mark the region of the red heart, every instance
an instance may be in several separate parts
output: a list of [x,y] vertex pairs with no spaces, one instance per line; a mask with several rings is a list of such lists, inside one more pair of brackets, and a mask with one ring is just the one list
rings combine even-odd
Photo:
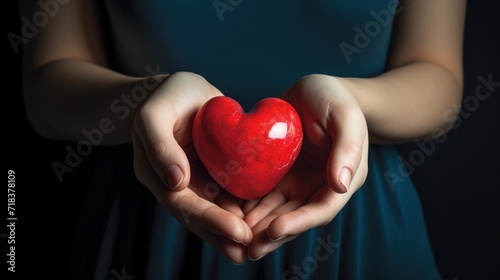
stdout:
[[198,111],[193,122],[193,140],[195,149],[201,161],[212,177],[218,184],[234,196],[248,200],[261,197],[270,192],[289,170],[295,161],[301,149],[303,134],[301,120],[295,109],[288,103],[282,99],[273,97],[264,99],[258,102],[250,112],[246,113],[237,101],[225,96],[219,96],[208,100]]

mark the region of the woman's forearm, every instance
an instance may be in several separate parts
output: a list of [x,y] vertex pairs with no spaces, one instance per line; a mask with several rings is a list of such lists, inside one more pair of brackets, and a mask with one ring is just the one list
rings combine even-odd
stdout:
[[453,125],[458,113],[457,106],[461,105],[462,91],[462,80],[458,79],[443,67],[436,64],[424,62],[417,62],[396,68],[376,77],[367,79],[353,78],[341,79],[347,87],[356,97],[365,115],[370,133],[371,142],[384,144],[404,142],[418,138],[425,138],[436,137],[438,133],[448,131]]
[[25,89],[25,101],[28,118],[33,127],[43,136],[53,140],[76,141],[84,139],[99,145],[108,145],[125,143],[130,141],[134,112],[142,101],[164,80],[166,76],[155,73],[156,69],[145,70],[145,77],[130,77],[82,60],[72,60],[68,59],[50,62],[34,71]]
[[[134,113],[139,104],[167,77],[158,73],[153,69],[143,77],[130,77],[88,62],[77,60],[63,60],[49,63],[34,72],[32,83],[27,83],[26,94],[26,105],[28,117],[31,123],[40,134],[48,138],[58,140],[79,141],[93,135],[103,145],[119,144],[129,142]],[[440,66],[430,63],[412,63],[392,70],[373,78],[342,78],[343,83],[356,97],[366,117],[370,133],[371,143],[396,143],[435,136],[436,131],[447,131],[453,126],[462,95],[462,85],[453,75]]]

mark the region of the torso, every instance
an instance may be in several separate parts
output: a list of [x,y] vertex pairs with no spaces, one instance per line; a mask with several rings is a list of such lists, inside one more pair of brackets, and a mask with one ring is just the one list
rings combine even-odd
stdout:
[[308,74],[319,73],[340,76],[369,77],[384,72],[396,0],[331,1],[325,0],[305,1],[301,0],[273,1],[218,0],[214,1],[186,0],[161,1],[155,0],[138,1],[124,0],[107,0],[106,4],[110,19],[116,66],[120,71],[133,75],[144,75],[146,66],[154,67],[158,64],[163,72],[191,71],[201,75],[227,95],[235,98],[247,107],[265,97],[279,95],[301,77]]

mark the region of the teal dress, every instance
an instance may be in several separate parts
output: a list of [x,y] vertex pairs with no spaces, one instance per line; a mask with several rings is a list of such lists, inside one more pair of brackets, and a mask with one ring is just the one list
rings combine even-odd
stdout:
[[[353,280],[378,279],[388,280],[395,279],[441,279],[435,264],[419,199],[395,148],[389,145],[370,145],[368,179],[329,225],[309,230],[258,261],[248,261],[238,266],[183,227],[161,207],[148,190],[135,180],[131,145],[127,144],[106,149],[83,209],[73,248],[71,279],[177,279],[349,279]],[[247,109],[264,97],[279,96],[296,81],[307,74],[319,73],[337,76],[372,77],[384,73],[396,6],[394,0],[278,0],[274,1],[256,0],[163,0],[106,0],[103,5],[105,20],[110,25],[106,37],[112,44],[109,50],[113,68],[126,74],[143,76],[152,70],[167,73],[188,71],[200,74],[224,93],[236,99]]]

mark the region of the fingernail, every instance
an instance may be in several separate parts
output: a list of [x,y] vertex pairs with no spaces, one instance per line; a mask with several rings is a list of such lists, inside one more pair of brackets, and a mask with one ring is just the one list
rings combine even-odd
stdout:
[[166,179],[169,187],[173,190],[177,188],[181,183],[183,180],[184,176],[181,170],[178,165],[171,165],[166,171]]
[[239,244],[241,244],[246,245],[242,242],[244,241],[239,241],[233,238],[231,238],[233,241]]
[[264,257],[266,254],[263,255],[257,258],[253,259],[250,257],[248,258],[252,261],[257,261]]
[[241,244],[245,246],[248,246],[248,244],[247,244],[242,240],[243,241],[238,241],[234,239],[232,240],[235,242]]
[[231,260],[230,260],[233,264],[237,266],[240,266],[244,263],[238,263],[234,262]]
[[339,176],[339,180],[341,184],[345,187],[345,192],[347,192],[349,188],[351,181],[352,176],[350,171],[349,168],[345,167],[343,167],[340,171]]
[[287,235],[282,235],[284,236],[281,236],[276,239],[269,238],[270,240],[274,242],[277,241],[281,240],[287,237]]

